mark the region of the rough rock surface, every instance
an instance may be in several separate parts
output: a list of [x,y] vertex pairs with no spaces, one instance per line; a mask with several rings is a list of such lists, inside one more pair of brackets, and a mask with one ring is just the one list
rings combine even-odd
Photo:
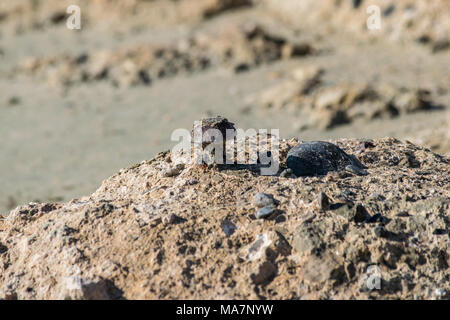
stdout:
[[[352,140],[340,140],[334,142],[347,153],[357,155],[371,175],[359,176],[346,172],[329,173],[326,177],[287,178],[276,176],[260,176],[256,167],[206,167],[187,164],[174,175],[166,176],[160,173],[176,165],[168,152],[161,153],[153,159],[122,170],[103,182],[102,186],[90,196],[64,203],[34,203],[16,208],[0,224],[0,298],[7,299],[197,299],[319,299],[450,299],[450,271],[449,232],[450,194],[449,159],[407,142],[386,138],[367,142]],[[265,219],[256,219],[253,198],[259,191],[271,194],[279,203],[274,214]],[[298,140],[280,141],[281,172],[284,168],[286,153]],[[366,283],[372,281],[374,267],[381,279],[379,289],[370,290]],[[317,202],[322,192],[330,200],[326,207]]]
[[288,152],[286,162],[288,167],[291,168],[296,176],[306,176],[325,175],[331,171],[345,170],[347,167],[356,168],[353,171],[359,172],[359,169],[362,173],[365,168],[357,159],[352,156],[347,154],[341,149],[332,143],[320,141],[308,142],[298,144]]
[[360,119],[368,122],[378,118],[392,118],[400,115],[444,109],[445,108],[434,101],[434,97],[430,91],[424,89],[398,88],[384,84],[376,85],[365,83],[354,84],[341,82],[333,84],[323,84],[322,77],[326,71],[316,66],[310,66],[303,68],[298,68],[293,71],[283,80],[259,93],[249,95],[245,100],[248,105],[280,110],[299,111],[308,120],[308,124],[301,128],[314,127],[322,129],[328,129],[353,122]]

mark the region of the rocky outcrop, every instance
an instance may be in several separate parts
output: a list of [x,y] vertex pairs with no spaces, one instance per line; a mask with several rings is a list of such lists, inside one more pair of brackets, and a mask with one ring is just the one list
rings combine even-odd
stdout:
[[[105,181],[93,195],[65,203],[51,204],[34,203],[16,208],[0,224],[0,298],[7,299],[311,299],[319,298],[332,299],[450,299],[449,202],[449,159],[407,142],[387,138],[374,141],[336,140],[338,146],[366,166],[368,175],[362,176],[346,171],[331,172],[324,176],[293,178],[274,176],[261,176],[256,166],[202,166],[187,164],[169,176],[162,173],[176,165],[169,152],[161,153],[153,159],[122,170]],[[253,203],[261,191],[276,204],[272,213],[259,219],[255,217],[258,207]],[[281,140],[280,145],[281,164],[280,171],[284,170],[287,151],[297,144],[296,140]]]
[[115,86],[126,87],[138,85],[149,85],[160,79],[203,71],[212,67],[225,67],[236,73],[247,71],[260,65],[290,58],[306,56],[313,53],[313,47],[307,43],[295,41],[275,32],[275,29],[252,23],[242,23],[238,25],[228,23],[217,27],[212,30],[194,32],[186,38],[169,44],[144,44],[134,45],[117,50],[99,50],[74,56],[67,54],[27,58],[13,70],[14,75],[21,74],[32,75],[44,80],[55,86],[68,86],[80,83],[86,83],[98,81],[107,81]]
[[323,129],[330,129],[337,126],[347,124],[357,120],[370,121],[379,118],[392,118],[398,116],[417,112],[444,109],[444,107],[433,101],[434,98],[430,91],[423,89],[412,89],[383,84],[373,85],[366,83],[350,83],[340,82],[335,84],[323,83],[322,77],[325,72],[323,68],[313,66],[295,69],[278,83],[258,93],[253,93],[245,98],[246,105],[278,110],[299,111],[307,122],[301,129],[312,127]]

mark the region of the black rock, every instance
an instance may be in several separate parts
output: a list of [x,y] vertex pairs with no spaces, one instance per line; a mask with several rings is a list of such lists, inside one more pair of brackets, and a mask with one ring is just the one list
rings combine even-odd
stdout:
[[390,232],[386,230],[383,226],[378,226],[374,228],[374,232],[377,237],[384,238],[389,238],[390,234]]
[[372,215],[374,216],[369,216],[366,221],[368,223],[380,223],[381,225],[385,225],[389,223],[389,222],[393,220],[386,217],[385,217],[378,213],[379,214]]
[[201,139],[202,145],[204,147],[208,145],[209,143],[214,142],[215,138],[208,130],[213,129],[219,130],[222,135],[223,142],[228,138],[232,138],[227,136],[227,130],[235,131],[234,123],[229,122],[227,119],[220,116],[216,116],[218,117],[206,118],[201,120],[201,124],[197,127],[194,123],[194,127],[191,132],[191,137],[195,139],[195,133],[198,131],[199,138]]
[[361,222],[365,221],[371,217],[363,205],[359,204],[357,204],[355,208],[355,215],[353,220],[356,222]]
[[447,230],[438,228],[439,229],[435,229],[433,232],[434,235],[443,235],[448,233],[448,231]]
[[369,223],[372,223],[381,222],[383,218],[381,214],[376,214],[372,216],[367,219],[368,224]]
[[357,9],[361,4],[362,2],[362,0],[352,0],[351,3],[352,1],[353,8]]
[[324,211],[328,210],[330,207],[330,200],[328,196],[323,192],[320,192],[318,197],[318,201],[320,209]]
[[294,171],[295,176],[306,176],[325,175],[331,171],[338,171],[345,170],[349,166],[360,169],[361,175],[365,168],[363,164],[353,156],[347,154],[340,148],[334,144],[327,142],[317,141],[315,142],[309,142],[301,143],[295,146],[288,152],[287,159],[287,166]]

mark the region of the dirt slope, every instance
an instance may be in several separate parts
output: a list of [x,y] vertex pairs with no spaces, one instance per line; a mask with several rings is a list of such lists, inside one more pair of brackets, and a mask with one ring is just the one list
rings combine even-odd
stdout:
[[[64,203],[31,204],[14,209],[5,221],[0,221],[0,298],[39,299],[173,299],[317,299],[372,299],[448,299],[450,292],[449,211],[449,159],[407,142],[387,138],[364,143],[356,140],[342,140],[336,141],[346,152],[357,156],[368,169],[369,176],[358,176],[348,172],[329,173],[326,177],[284,178],[277,176],[260,176],[258,168],[245,166],[203,167],[189,164],[169,178],[166,171],[175,165],[169,153],[161,153],[153,159],[123,170],[103,182],[100,188],[90,196]],[[254,195],[262,191],[273,195],[277,202],[277,211],[267,219],[255,219]],[[381,281],[379,290],[369,290],[367,284],[375,266]],[[296,144],[295,140],[283,141],[280,150],[282,165],[288,148]],[[331,199],[329,208],[319,206],[318,196],[322,191]]]

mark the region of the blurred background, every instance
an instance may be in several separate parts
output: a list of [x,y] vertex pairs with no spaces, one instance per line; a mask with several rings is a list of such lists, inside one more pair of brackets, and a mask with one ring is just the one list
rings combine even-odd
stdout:
[[[440,154],[450,154],[450,0],[128,0],[0,0],[0,213],[4,214],[18,205],[32,201],[63,201],[92,193],[103,180],[120,169],[150,158],[173,145],[169,138],[175,128],[190,128],[194,120],[208,116],[223,115],[241,128],[279,128],[282,138],[297,137],[303,140],[331,139],[344,137],[365,138],[392,136],[422,145]],[[78,5],[81,11],[81,30],[70,30],[66,24],[70,15],[65,11],[69,5]],[[366,25],[376,12],[367,12],[369,5],[376,5],[379,10],[380,29],[370,30]]]

